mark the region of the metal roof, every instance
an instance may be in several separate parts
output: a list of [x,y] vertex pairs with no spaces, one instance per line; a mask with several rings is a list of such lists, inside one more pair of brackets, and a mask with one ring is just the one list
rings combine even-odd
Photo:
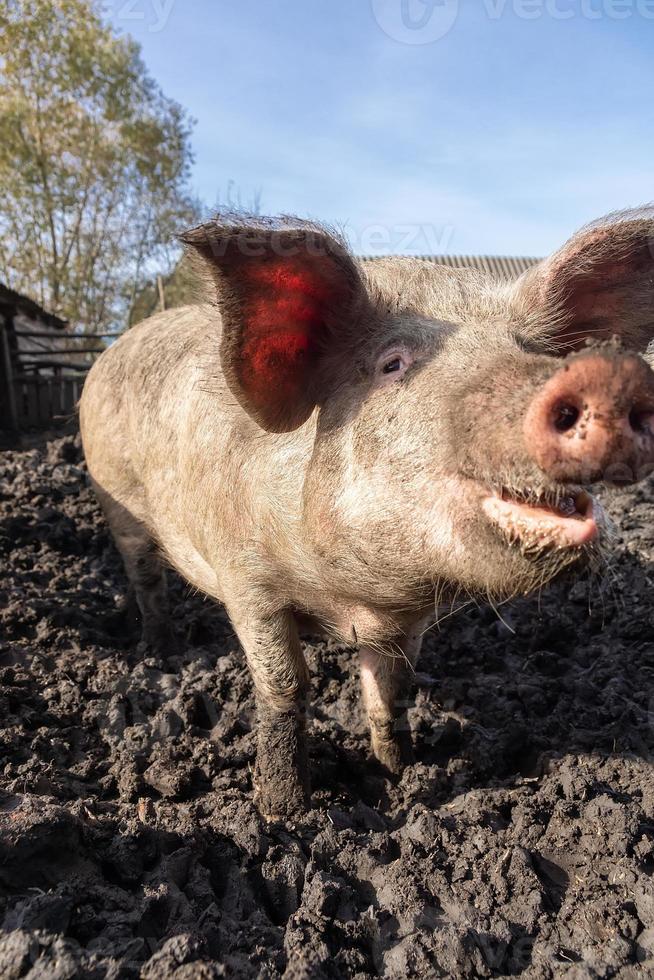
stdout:
[[[524,272],[542,260],[536,257],[511,256],[461,255],[417,255],[415,256],[392,256],[396,258],[415,258],[458,269],[465,268],[483,271],[500,280],[511,280],[515,279]],[[360,261],[366,262],[385,257],[386,256],[359,256]]]

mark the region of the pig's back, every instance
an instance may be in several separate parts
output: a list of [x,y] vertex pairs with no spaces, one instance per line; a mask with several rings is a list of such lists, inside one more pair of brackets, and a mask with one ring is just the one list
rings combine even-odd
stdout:
[[215,376],[216,358],[219,364],[219,348],[221,336],[221,321],[219,312],[210,305],[181,307],[156,314],[127,331],[119,340],[104,352],[89,372],[89,386],[110,383],[118,403],[136,392],[140,398],[145,391],[157,403],[161,397],[180,375],[201,371],[201,364],[205,363]]
[[472,318],[484,320],[498,316],[505,317],[510,303],[512,286],[498,282],[488,274],[477,269],[449,267],[428,260],[406,256],[378,257],[360,264],[362,277],[374,295],[381,298],[381,307],[385,309],[411,310],[430,318],[455,322],[468,321]]

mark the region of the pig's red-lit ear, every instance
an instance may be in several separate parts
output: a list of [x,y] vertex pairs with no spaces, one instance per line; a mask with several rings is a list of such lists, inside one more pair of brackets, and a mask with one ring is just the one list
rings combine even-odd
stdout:
[[549,315],[556,326],[551,335],[552,341],[561,354],[583,347],[587,339],[603,340],[617,334],[628,348],[643,351],[654,337],[654,205],[642,209],[620,212],[602,218],[579,231],[559,250],[523,275],[515,285],[521,300],[538,318],[539,310]]
[[264,428],[270,431],[290,431],[307,420],[320,398],[320,354],[338,333],[351,323],[363,291],[355,263],[343,243],[318,226],[289,220],[277,221],[258,219],[231,224],[215,219],[185,233],[181,239],[200,259],[215,282],[223,324],[221,359],[226,380],[241,405]]

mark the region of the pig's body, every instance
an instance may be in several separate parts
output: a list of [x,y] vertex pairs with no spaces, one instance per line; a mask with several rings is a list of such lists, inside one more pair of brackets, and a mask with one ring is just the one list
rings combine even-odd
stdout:
[[[197,589],[226,604],[235,590],[255,589],[260,602],[269,594],[275,609],[281,600],[296,611],[303,624],[318,627],[346,642],[368,644],[395,638],[435,612],[433,584],[425,587],[423,569],[417,570],[413,582],[404,568],[399,580],[377,585],[365,561],[359,566],[355,590],[351,587],[353,555],[321,554],[304,525],[303,501],[307,471],[315,443],[316,415],[291,433],[264,433],[234,398],[220,371],[221,320],[214,305],[200,304],[159,313],[126,333],[95,365],[82,404],[81,419],[85,448],[93,478],[109,508],[115,502],[145,525],[168,562]],[[474,272],[459,273],[419,260],[385,259],[361,269],[362,276],[390,302],[398,281],[403,283],[403,299],[422,315],[445,323],[464,298],[468,310],[489,321],[507,309],[507,291]],[[446,521],[433,520],[442,552],[457,551]],[[339,575],[338,558],[347,562],[347,583]],[[86,417],[93,416],[93,432],[87,434]]]
[[[654,462],[654,378],[642,359],[608,344],[583,352],[583,337],[605,340],[618,330],[628,344],[643,350],[652,333],[651,220],[635,216],[588,230],[515,286],[501,286],[475,273],[458,273],[416,260],[384,260],[362,269],[339,242],[315,226],[255,222],[242,226],[203,225],[186,237],[216,284],[220,311],[210,303],[159,314],[126,334],[93,365],[81,401],[81,427],[89,470],[133,585],[143,617],[144,640],[164,653],[174,641],[168,618],[162,557],[198,589],[224,603],[245,650],[256,688],[259,711],[258,787],[260,808],[270,817],[301,809],[308,795],[304,715],[308,676],[297,633],[307,623],[361,648],[363,690],[375,754],[391,771],[398,771],[411,750],[406,733],[396,732],[398,690],[419,652],[421,631],[440,601],[463,595],[502,598],[540,586],[562,570],[597,557],[602,515],[579,486],[604,478],[617,466],[622,483],[639,478]],[[612,266],[611,235],[619,258]]]

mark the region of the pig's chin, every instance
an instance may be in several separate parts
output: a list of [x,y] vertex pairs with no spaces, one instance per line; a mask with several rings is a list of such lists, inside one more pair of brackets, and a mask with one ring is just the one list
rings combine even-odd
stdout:
[[485,515],[511,544],[518,544],[522,551],[529,553],[541,553],[553,550],[576,553],[593,545],[599,537],[599,506],[585,490],[569,489],[561,493],[551,494],[536,493],[530,490],[518,491],[504,489],[500,492],[489,494],[482,499],[481,506]]

